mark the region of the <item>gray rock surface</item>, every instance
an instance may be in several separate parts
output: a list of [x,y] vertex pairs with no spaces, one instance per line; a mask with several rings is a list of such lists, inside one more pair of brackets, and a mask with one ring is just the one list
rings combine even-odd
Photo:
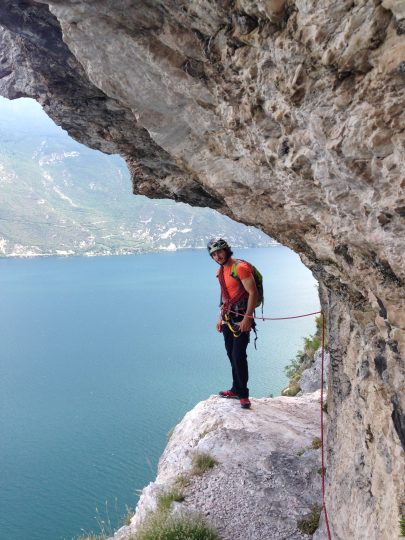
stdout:
[[[301,391],[297,394],[300,395],[307,393],[313,392],[321,387],[322,363],[322,352],[319,348],[314,355],[314,360],[311,366],[307,369],[302,372],[300,380],[300,385]],[[324,389],[327,385],[329,366],[330,360],[329,353],[325,352],[324,361]]]
[[398,517],[405,513],[405,224],[404,171],[405,127],[405,45],[403,0],[322,1],[288,0],[211,2],[207,0],[174,1],[80,0],[5,0],[0,7],[0,93],[7,97],[32,96],[42,103],[48,113],[78,140],[107,152],[118,152],[125,156],[132,174],[134,191],[153,197],[169,197],[196,205],[210,206],[242,222],[258,226],[275,239],[297,251],[319,281],[322,306],[327,317],[331,363],[328,403],[330,419],[327,438],[328,462],[327,502],[330,511],[333,539],[390,540],[398,535]]
[[320,450],[310,449],[313,438],[319,437],[320,407],[320,391],[297,398],[279,398],[252,399],[252,410],[242,410],[237,400],[227,400],[214,396],[200,403],[177,425],[161,458],[156,479],[144,489],[130,526],[121,529],[114,535],[114,540],[126,540],[134,533],[148,514],[156,509],[156,496],[168,489],[179,475],[190,474],[192,456],[197,452],[208,453],[218,461],[218,465],[201,475],[191,476],[188,484],[184,489],[185,500],[181,503],[174,503],[172,509],[176,513],[201,513],[216,529],[222,540],[244,539],[249,540],[290,539],[297,540],[309,538],[297,529],[297,521],[307,516],[313,506],[321,505]]

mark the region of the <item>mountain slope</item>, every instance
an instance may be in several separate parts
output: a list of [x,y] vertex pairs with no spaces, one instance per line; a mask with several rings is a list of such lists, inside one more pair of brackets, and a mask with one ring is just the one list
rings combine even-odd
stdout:
[[162,200],[150,200],[144,197],[132,195],[129,175],[124,161],[119,156],[110,156],[88,148],[76,142],[50,120],[36,102],[24,99],[12,102],[0,98],[0,256],[69,255],[79,254],[92,255],[122,254],[156,250],[168,250],[204,247],[209,238],[217,235],[224,236],[235,246],[267,246],[274,243],[269,237],[256,229],[239,224],[210,209],[193,208],[185,204]]

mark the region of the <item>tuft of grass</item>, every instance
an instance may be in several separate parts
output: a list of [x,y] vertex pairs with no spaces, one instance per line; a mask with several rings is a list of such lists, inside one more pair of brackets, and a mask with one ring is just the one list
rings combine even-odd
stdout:
[[305,453],[306,449],[304,449],[306,448],[302,449],[296,452],[296,454],[297,456],[301,456]]
[[177,487],[173,487],[169,490],[161,493],[157,496],[157,508],[159,512],[166,512],[170,509],[172,502],[181,502],[184,500],[184,496],[181,490],[176,488]]
[[175,488],[180,489],[180,490],[185,488],[189,483],[189,478],[188,476],[184,474],[181,474],[177,476],[173,484]]
[[399,523],[400,529],[400,533],[401,537],[405,537],[405,514],[403,514],[400,518]]
[[[114,532],[111,522],[109,514],[109,504],[106,499],[104,508],[100,511],[97,506],[95,510],[96,514],[94,517],[97,523],[100,533],[89,532],[76,537],[74,540],[105,540],[110,537],[113,536]],[[115,499],[114,511],[118,513],[117,503],[117,499]]]
[[218,464],[217,460],[210,455],[206,453],[200,452],[196,452],[192,457],[192,468],[191,473],[194,475],[201,475],[209,469],[213,467]]
[[319,522],[321,510],[319,507],[315,506],[311,508],[311,512],[308,517],[301,520],[297,522],[297,527],[303,534],[312,535],[314,534],[319,525]]
[[126,512],[122,520],[123,525],[128,526],[130,525],[131,521],[132,518],[135,512],[136,511],[129,506],[127,504],[125,507]]
[[321,448],[322,444],[321,439],[319,437],[315,437],[312,441],[311,446],[312,449],[317,449]]
[[[103,540],[114,534],[114,531],[111,522],[109,512],[109,504],[106,499],[104,508],[100,511],[96,506],[96,514],[95,519],[101,534],[95,535],[92,532],[90,535],[90,540]],[[117,499],[115,499],[115,510],[117,510]]]
[[321,475],[322,475],[322,473],[326,474],[326,467],[322,468],[323,467],[319,467],[317,471],[318,474]]
[[156,513],[148,517],[138,532],[135,536],[131,536],[129,540],[220,540],[219,537],[211,527],[200,517],[188,517],[184,516],[175,518],[166,514]]

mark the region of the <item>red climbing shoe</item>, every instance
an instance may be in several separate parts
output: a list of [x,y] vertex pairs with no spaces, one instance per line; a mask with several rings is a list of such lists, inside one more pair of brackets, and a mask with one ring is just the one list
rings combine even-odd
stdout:
[[241,398],[240,401],[241,407],[244,409],[250,409],[251,405],[249,398]]
[[239,399],[239,396],[236,394],[231,390],[226,390],[228,391],[220,391],[219,394],[220,397],[227,398]]

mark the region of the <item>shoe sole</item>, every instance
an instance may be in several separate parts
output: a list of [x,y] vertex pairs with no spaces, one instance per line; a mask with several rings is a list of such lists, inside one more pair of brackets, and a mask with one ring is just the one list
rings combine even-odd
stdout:
[[251,402],[247,402],[249,403],[243,403],[239,404],[241,405],[241,408],[246,409],[250,409],[251,407]]
[[241,399],[237,396],[229,396],[221,394],[218,394],[220,398],[221,397],[227,399]]

